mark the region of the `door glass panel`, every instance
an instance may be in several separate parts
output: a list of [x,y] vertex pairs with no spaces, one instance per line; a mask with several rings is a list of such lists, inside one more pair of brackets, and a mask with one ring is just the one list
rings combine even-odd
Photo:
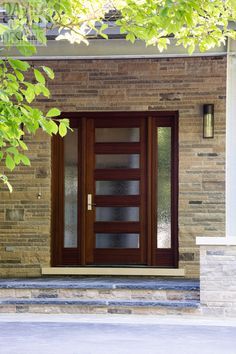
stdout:
[[117,169],[124,169],[135,168],[139,168],[140,163],[139,162],[139,154],[97,154],[96,157],[96,168],[99,169],[110,169],[108,168]]
[[157,203],[158,207],[157,234],[157,248],[171,248],[171,127],[157,127],[158,145],[158,182],[157,180],[158,188]]
[[139,248],[139,234],[125,233],[119,234],[121,233],[100,233],[96,234],[96,248]]
[[128,128],[96,128],[95,131],[95,141],[98,142],[138,142],[140,139],[140,129],[138,128],[130,128],[126,127]]
[[139,221],[139,207],[96,207],[96,221],[104,221],[108,222],[117,221]]
[[64,138],[64,248],[72,248],[77,247],[77,214],[78,216],[77,207],[78,181],[78,130],[74,128],[74,131],[68,131],[67,135]]
[[96,195],[115,195],[113,196],[120,195],[139,195],[140,191],[139,181],[131,180],[99,180],[100,181],[96,181]]

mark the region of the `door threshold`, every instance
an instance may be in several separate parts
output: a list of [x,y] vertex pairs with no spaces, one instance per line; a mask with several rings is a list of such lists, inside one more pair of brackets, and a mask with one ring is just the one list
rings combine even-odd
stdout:
[[130,268],[114,267],[44,267],[40,270],[42,275],[106,275],[113,276],[111,275],[137,276],[162,276],[181,277],[185,275],[185,269],[167,268],[146,268],[134,267]]

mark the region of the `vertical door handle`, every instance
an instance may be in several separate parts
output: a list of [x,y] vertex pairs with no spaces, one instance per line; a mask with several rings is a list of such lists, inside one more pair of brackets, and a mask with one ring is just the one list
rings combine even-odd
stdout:
[[92,210],[92,194],[88,194],[87,197],[87,209],[88,211]]
[[88,194],[87,197],[87,209],[88,211],[93,210],[93,206],[97,205],[93,203],[92,200],[92,194]]

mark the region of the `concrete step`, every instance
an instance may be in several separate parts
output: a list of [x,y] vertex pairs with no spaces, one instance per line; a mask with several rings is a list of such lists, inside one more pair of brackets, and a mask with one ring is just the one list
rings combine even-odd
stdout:
[[4,279],[0,280],[0,312],[28,312],[51,313],[134,313],[188,313],[198,311],[199,301],[199,281],[191,280],[164,278],[144,278],[130,277],[126,278],[118,277],[67,277],[61,278],[52,278],[22,279]]

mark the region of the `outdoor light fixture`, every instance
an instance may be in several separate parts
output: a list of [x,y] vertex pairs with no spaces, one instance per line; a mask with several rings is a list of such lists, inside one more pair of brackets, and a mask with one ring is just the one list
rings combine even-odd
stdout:
[[213,138],[214,136],[214,105],[212,104],[204,104],[203,107],[203,138]]
[[[24,124],[22,122],[20,125],[20,128],[23,132],[24,128]],[[23,135],[21,135],[20,140],[24,141],[23,140]]]

